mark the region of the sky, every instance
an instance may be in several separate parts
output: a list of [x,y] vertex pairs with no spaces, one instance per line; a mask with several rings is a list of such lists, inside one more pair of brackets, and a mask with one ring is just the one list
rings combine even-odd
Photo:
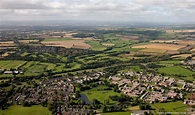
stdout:
[[0,21],[11,20],[69,20],[73,20],[108,21],[123,21],[158,22],[195,22],[195,0],[0,0]]

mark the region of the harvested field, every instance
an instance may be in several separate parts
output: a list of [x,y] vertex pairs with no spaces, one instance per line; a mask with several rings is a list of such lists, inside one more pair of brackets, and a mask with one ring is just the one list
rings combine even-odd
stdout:
[[177,50],[181,48],[185,47],[185,45],[181,45],[167,44],[148,44],[146,45],[141,45],[132,47],[135,48],[139,48],[152,49],[159,50],[157,49],[162,50]]
[[121,35],[117,35],[115,36],[121,38],[121,39],[126,41],[131,40],[136,40],[140,38],[137,36],[133,36]]
[[179,44],[184,45],[195,45],[195,40],[178,40],[179,42]]
[[7,42],[0,42],[0,47],[10,47],[15,46],[15,45],[13,41],[9,41]]
[[181,57],[186,58],[192,55],[193,54],[183,54],[179,55],[175,55],[171,57],[174,58]]
[[67,48],[71,48],[74,47],[74,48],[89,49],[90,47],[90,45],[85,43],[85,40],[68,40],[64,41],[56,41],[46,42],[42,42],[44,45],[49,46],[59,46]]
[[195,48],[190,51],[195,52]]
[[169,54],[179,54],[180,52],[176,50],[168,50],[164,53]]

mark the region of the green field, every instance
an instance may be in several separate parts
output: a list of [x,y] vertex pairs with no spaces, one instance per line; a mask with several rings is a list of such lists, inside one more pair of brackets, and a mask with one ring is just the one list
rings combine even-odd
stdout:
[[189,80],[193,80],[193,79],[192,75],[195,74],[195,72],[193,72],[189,70],[184,68],[185,67],[177,66],[170,66],[172,67],[167,67],[161,68],[158,70],[160,73],[164,73],[170,75],[174,75],[175,74],[185,76],[187,77],[181,77],[184,79]]
[[107,47],[100,44],[100,41],[94,41],[96,40],[93,41],[89,40],[91,41],[86,41],[86,43],[90,45],[92,50],[99,50],[97,51],[105,50]]
[[0,68],[5,69],[17,68],[25,63],[26,63],[26,61],[12,60],[14,61],[7,60],[5,61],[0,61]]
[[97,99],[98,100],[102,103],[104,103],[104,101],[108,99],[109,99],[110,104],[111,103],[117,103],[115,102],[108,98],[110,97],[108,96],[120,95],[120,93],[115,92],[112,90],[103,90],[103,89],[108,87],[106,86],[100,85],[102,86],[99,86],[95,88],[93,88],[89,90],[87,90],[83,92],[82,93],[86,94],[90,101],[94,100],[92,99]]
[[159,103],[151,104],[152,108],[154,108],[156,112],[158,112],[160,108],[164,108],[166,110],[164,111],[171,112],[186,112],[185,108],[186,109],[190,107],[189,106],[185,104],[184,105],[182,101],[177,101],[175,102],[171,102],[163,103]]
[[129,111],[125,112],[111,112],[105,113],[101,113],[101,115],[131,115],[131,112],[127,112]]
[[51,115],[51,112],[45,107],[40,106],[42,105],[37,105],[30,107],[24,107],[20,105],[14,105],[10,107],[8,108],[10,109],[4,110],[0,110],[0,115]]

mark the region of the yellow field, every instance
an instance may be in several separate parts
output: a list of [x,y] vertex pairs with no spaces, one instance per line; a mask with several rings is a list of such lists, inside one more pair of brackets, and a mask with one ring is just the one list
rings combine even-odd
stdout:
[[161,44],[153,43],[155,44],[151,44],[143,45],[135,46],[132,48],[142,48],[149,49],[162,50],[177,50],[181,48],[185,47],[185,45],[181,45],[167,44]]
[[193,54],[182,54],[180,55],[176,55],[172,56],[172,58],[181,57],[187,58],[188,57],[192,55]]
[[76,48],[89,49],[90,47],[90,45],[85,43],[85,40],[67,40],[65,41],[55,41],[41,42],[45,45],[48,46],[59,46],[67,48]]
[[14,42],[13,41],[9,41],[7,42],[0,42],[0,47],[8,47],[15,46]]

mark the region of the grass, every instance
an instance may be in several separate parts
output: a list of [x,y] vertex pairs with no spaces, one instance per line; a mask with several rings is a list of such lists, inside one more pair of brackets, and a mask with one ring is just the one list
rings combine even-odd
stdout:
[[12,106],[6,110],[0,110],[0,115],[51,115],[51,112],[45,107],[40,106],[42,105],[37,105],[30,107],[24,107],[20,105],[14,105]]
[[105,50],[107,47],[100,44],[100,41],[93,40],[93,42],[91,39],[90,41],[86,41],[86,43],[90,45],[92,50],[99,50],[97,51]]
[[171,102],[163,103],[159,103],[151,104],[152,108],[154,108],[156,112],[158,112],[160,108],[164,108],[166,110],[164,111],[171,112],[186,112],[185,108],[186,109],[190,107],[189,106],[182,103],[184,102],[181,101],[177,101],[175,102]]
[[111,112],[105,113],[101,113],[101,115],[131,115],[131,112],[127,111],[125,112]]
[[0,61],[0,68],[6,69],[17,68],[25,63],[27,61],[23,61],[15,60],[13,61],[8,60],[4,61]]
[[90,101],[94,100],[92,99],[97,99],[98,100],[102,103],[104,103],[104,101],[108,99],[110,103],[116,103],[116,102],[109,99],[109,96],[120,95],[120,93],[115,92],[112,90],[104,90],[102,89],[107,88],[107,86],[99,85],[101,86],[99,86],[95,88],[93,88],[89,90],[87,90],[83,92],[82,93],[86,94]]
[[166,67],[158,69],[159,72],[162,73],[163,73],[167,74],[172,75],[176,74],[175,75],[177,74],[178,75],[187,76],[182,78],[188,80],[193,80],[193,79],[192,75],[195,74],[195,72],[193,72],[189,70],[184,68],[185,67],[179,66],[169,66],[171,67]]

